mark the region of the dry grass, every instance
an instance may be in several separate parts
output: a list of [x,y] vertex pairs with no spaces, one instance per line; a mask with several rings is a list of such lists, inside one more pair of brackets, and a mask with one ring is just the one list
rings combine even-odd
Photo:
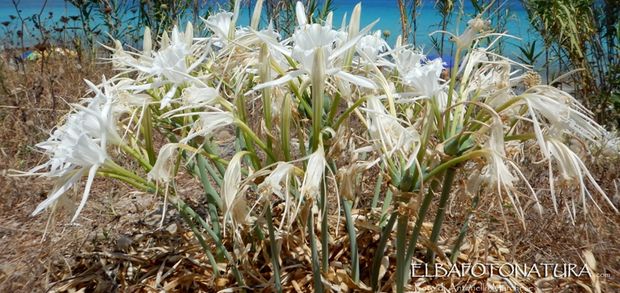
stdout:
[[[107,180],[97,180],[92,196],[77,225],[67,225],[72,204],[67,202],[69,213],[61,210],[52,217],[47,227],[47,215],[33,218],[28,215],[46,195],[50,186],[34,178],[5,177],[0,176],[0,267],[0,292],[23,292],[66,291],[83,288],[94,292],[127,291],[154,291],[158,288],[168,291],[213,291],[229,285],[233,277],[223,277],[213,282],[209,266],[195,239],[171,208],[160,229],[161,200],[147,194],[132,193],[124,185]],[[620,240],[617,236],[620,229],[620,216],[609,213],[592,212],[587,220],[582,219],[573,227],[563,217],[547,211],[541,216],[531,207],[526,211],[527,223],[525,230],[509,208],[504,218],[500,212],[498,200],[481,202],[470,225],[471,229],[461,252],[464,258],[486,262],[547,263],[583,263],[583,251],[592,251],[598,263],[599,272],[607,274],[599,279],[602,292],[620,291]],[[73,57],[51,56],[44,64],[32,62],[19,69],[4,64],[1,70],[0,120],[4,123],[0,129],[0,170],[24,170],[36,165],[43,158],[31,147],[37,142],[45,139],[55,124],[69,109],[68,103],[75,102],[85,94],[84,78],[96,80],[103,74],[109,75],[109,66],[92,63],[80,63]],[[284,289],[288,291],[309,292],[312,288],[309,248],[299,239],[285,237],[282,252]],[[328,281],[349,289],[364,291],[363,287],[354,288],[342,269],[349,259],[346,229],[342,226],[331,228],[341,230],[337,239],[332,239],[334,244],[341,243],[331,256],[333,270],[328,276]],[[587,292],[596,286],[590,279],[546,280],[514,280],[529,288],[536,286],[544,292]],[[457,235],[471,201],[463,192],[466,179],[463,175],[447,215],[443,235]],[[618,180],[618,158],[601,158],[591,162],[593,172],[610,196],[615,194],[613,180]],[[378,238],[378,228],[359,217],[359,227],[368,227],[358,233],[362,268],[369,267]],[[442,284],[447,286],[467,284],[481,289],[486,280],[447,278],[435,280],[413,280],[431,291]],[[201,206],[200,191],[194,190],[195,182],[181,179],[178,189],[190,195],[192,206]],[[530,164],[529,176],[538,188],[546,188],[546,167]],[[361,191],[371,197],[375,176],[370,171],[362,180]],[[268,290],[260,286],[261,280],[269,279],[270,269],[265,266],[264,274],[249,282],[257,290]],[[442,239],[438,248],[450,250],[453,239]],[[390,290],[389,278],[394,272],[387,271],[383,280],[384,290]],[[394,262],[393,242],[386,253],[390,262]],[[357,214],[372,218],[370,211],[358,210]],[[266,244],[253,252],[258,255],[268,248]],[[566,186],[561,192],[567,194],[576,191]],[[362,272],[362,280],[369,277]]]

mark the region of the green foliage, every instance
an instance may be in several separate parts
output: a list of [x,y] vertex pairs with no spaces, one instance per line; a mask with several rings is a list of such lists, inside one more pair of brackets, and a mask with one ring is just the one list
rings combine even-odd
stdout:
[[541,51],[537,52],[536,43],[536,41],[532,41],[534,42],[529,42],[526,44],[517,48],[521,51],[521,56],[517,57],[517,58],[521,63],[529,65],[533,65],[537,64],[538,60],[542,54],[543,52]]
[[[620,125],[617,120],[620,109],[614,99],[618,92],[617,81],[617,68],[620,63],[618,44],[620,38],[617,32],[619,22],[620,10],[618,6],[618,1],[570,0],[547,1],[543,0],[523,0],[532,25],[545,41],[545,54],[547,61],[547,69],[559,66],[560,71],[578,70],[572,77],[572,84],[575,88],[575,94],[594,112],[599,121],[616,125]],[[527,54],[522,50],[526,59],[534,52],[527,49]],[[557,64],[550,64],[548,59],[557,59]]]

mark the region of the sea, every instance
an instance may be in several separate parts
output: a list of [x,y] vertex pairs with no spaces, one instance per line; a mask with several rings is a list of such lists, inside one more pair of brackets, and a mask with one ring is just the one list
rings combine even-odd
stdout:
[[[503,54],[513,58],[517,57],[520,53],[519,47],[526,47],[530,42],[537,41],[538,47],[542,47],[540,37],[531,26],[525,9],[521,0],[497,0],[489,10],[489,17],[493,25],[497,25],[498,20],[503,22],[502,31],[514,37],[503,38],[501,50]],[[51,25],[58,24],[62,15],[67,17],[78,15],[78,10],[73,6],[64,0],[0,0],[0,24],[10,22],[10,25],[0,25],[0,37],[3,29],[5,34],[4,38],[12,38],[15,43],[14,32],[21,27],[21,23],[17,17],[28,18],[34,15],[41,15],[42,23]],[[397,37],[401,32],[400,16],[397,0],[334,0],[334,26],[339,27],[344,16],[350,16],[352,10],[357,3],[362,3],[362,15],[361,22],[362,28],[378,19],[379,21],[372,29],[390,32],[387,42],[393,45]],[[441,15],[437,9],[435,0],[422,0],[418,12],[417,18],[416,47],[421,48],[426,54],[438,54],[432,44],[430,34],[441,29]],[[454,13],[451,17],[446,30],[453,33],[460,34],[466,27],[466,22],[474,16],[475,11],[471,1],[456,1],[455,5],[458,8],[462,7],[462,13]],[[37,30],[31,22],[26,21],[24,38],[26,43],[30,45],[37,42]],[[251,14],[246,9],[241,12],[238,25],[247,25]],[[202,5],[213,5],[215,1],[209,1],[199,0]],[[224,6],[230,1],[219,0]],[[14,35],[6,35],[11,29]],[[446,48],[451,43],[446,39]],[[435,37],[439,36],[436,32]]]

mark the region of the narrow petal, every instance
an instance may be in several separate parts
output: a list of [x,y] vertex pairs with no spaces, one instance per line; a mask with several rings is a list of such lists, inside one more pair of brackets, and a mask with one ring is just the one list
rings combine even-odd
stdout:
[[93,165],[90,169],[88,175],[87,181],[85,187],[82,197],[81,201],[71,221],[73,223],[77,218],[81,211],[84,207],[88,199],[91,187],[95,177],[97,171],[99,167],[99,165]]
[[344,71],[340,71],[334,75],[338,77],[349,82],[359,86],[372,89],[376,89],[377,87],[375,83],[371,80],[367,78],[364,77],[351,74]]

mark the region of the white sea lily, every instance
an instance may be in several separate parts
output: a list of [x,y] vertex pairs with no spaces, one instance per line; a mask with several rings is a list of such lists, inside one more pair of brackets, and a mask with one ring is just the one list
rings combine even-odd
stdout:
[[334,30],[329,25],[309,24],[297,28],[291,39],[293,44],[292,51],[283,46],[272,42],[268,42],[269,45],[279,52],[292,58],[299,63],[299,68],[294,70],[290,71],[280,78],[256,86],[254,90],[280,85],[285,83],[301,75],[307,74],[310,75],[314,65],[317,50],[322,50],[325,58],[321,60],[326,75],[332,75],[336,77],[359,86],[369,88],[376,88],[375,82],[365,77],[354,75],[342,70],[337,60],[342,56],[357,43],[366,32],[372,27],[374,23],[369,26],[359,35],[347,41],[344,33]]
[[37,214],[52,204],[79,181],[83,176],[87,176],[87,181],[81,201],[72,220],[74,222],[86,203],[93,180],[99,167],[114,164],[109,160],[106,150],[108,143],[117,145],[122,143],[121,139],[117,132],[116,125],[119,114],[127,110],[116,103],[116,97],[117,91],[116,87],[104,79],[101,89],[89,81],[85,81],[95,95],[87,100],[87,105],[75,105],[75,111],[67,116],[65,123],[57,128],[47,141],[39,143],[37,147],[41,149],[50,157],[49,161],[34,168],[23,175],[39,175],[50,178],[55,178],[56,186],[47,199],[36,208],[33,214]]
[[105,147],[108,142],[117,145],[121,143],[121,138],[117,131],[117,116],[127,111],[123,106],[119,105],[116,101],[116,97],[118,94],[118,87],[109,83],[104,79],[101,89],[88,80],[85,81],[95,95],[90,100],[86,107],[75,105],[80,111],[72,115],[87,133],[90,137],[97,138],[102,140],[102,145]]
[[179,86],[187,82],[189,73],[203,60],[199,59],[200,62],[195,62],[190,66],[187,65],[187,57],[191,55],[191,43],[188,44],[186,36],[178,31],[178,30],[175,26],[172,31],[172,36],[169,46],[155,53],[153,60],[152,66],[149,71],[150,74],[158,76],[167,82],[173,83],[171,89],[166,93],[162,99],[160,109],[166,107],[170,102],[178,87]]
[[287,197],[282,191],[282,183],[284,183],[286,189],[288,188],[288,184],[290,176],[294,169],[294,165],[286,162],[278,162],[275,169],[270,173],[259,186],[259,189],[265,190],[271,193],[275,194],[282,199],[286,199]]
[[513,183],[518,180],[510,171],[508,167],[504,162],[505,158],[504,139],[502,127],[504,126],[499,121],[495,121],[491,126],[491,132],[485,147],[487,151],[487,158],[489,162],[488,168],[484,174],[481,175],[491,182],[497,184],[499,190],[501,186],[511,190],[513,187]]
[[479,16],[475,18],[468,21],[468,26],[466,30],[460,35],[454,38],[454,40],[459,48],[469,48],[474,40],[475,40],[481,35],[479,34],[489,27],[489,21],[484,20]]
[[185,105],[197,107],[198,106],[210,105],[216,100],[219,95],[218,91],[215,88],[207,87],[190,86],[183,90],[182,98],[184,101]]
[[289,225],[292,225],[295,219],[295,215],[289,215],[293,203],[292,198],[289,193],[290,181],[293,177],[294,167],[291,163],[283,162],[278,162],[276,167],[265,179],[258,187],[259,190],[268,195],[275,194],[281,199],[284,200],[285,206],[279,228],[281,230],[288,217]]
[[231,12],[220,12],[213,15],[209,16],[205,22],[206,27],[212,31],[217,39],[222,42],[226,43],[229,38],[229,32],[231,28],[232,21],[234,14]]
[[[192,45],[193,41],[193,26],[188,22],[185,32],[180,32],[176,26],[172,30],[170,39],[165,32],[160,43],[160,50],[156,52],[149,52],[142,54],[136,54],[138,58],[134,58],[128,53],[122,50],[123,47],[112,49],[114,52],[112,60],[114,64],[118,65],[127,72],[136,70],[142,74],[138,79],[139,81],[153,79],[153,80],[141,85],[136,85],[136,89],[141,90],[152,88],[159,88],[165,84],[171,84],[171,87],[164,94],[160,103],[160,108],[162,109],[169,105],[178,88],[184,84],[193,82],[194,78],[190,73],[203,62],[208,52],[205,52],[195,58],[191,58],[193,51]],[[193,62],[189,63],[190,58]]]
[[[330,56],[334,46],[339,39],[339,32],[334,30],[330,27],[317,24],[311,24],[298,28],[292,36],[293,47],[291,56],[304,68],[309,69],[313,68],[314,56],[317,49],[321,49],[326,50],[326,56]],[[325,69],[328,67],[328,60],[324,59],[325,65]]]
[[[38,175],[50,178],[55,178],[56,182],[55,187],[46,200],[40,203],[32,214],[35,215],[51,205],[55,202],[68,190],[76,185],[83,176],[87,176],[87,180],[82,197],[81,201],[71,221],[74,222],[85,205],[89,195],[91,186],[97,171],[102,166],[111,163],[108,158],[105,148],[102,144],[101,139],[94,139],[90,137],[82,130],[82,126],[78,122],[80,116],[72,115],[68,119],[66,124],[58,128],[47,141],[37,144],[37,147],[41,148],[50,157],[49,161],[30,170],[22,175]],[[47,170],[47,172],[40,172],[43,170]]]
[[176,151],[178,148],[178,144],[174,143],[168,143],[161,147],[156,161],[152,169],[147,175],[150,180],[154,180],[158,182],[168,183],[172,177],[172,171],[174,160],[175,162]]
[[571,96],[564,92],[554,87],[541,85],[530,88],[524,93],[521,96],[528,107],[528,112],[532,122],[539,145],[545,155],[549,157],[542,129],[544,128],[542,124],[546,123],[557,132],[569,134],[584,138],[595,143],[599,140],[603,133],[604,129],[591,118],[591,112],[588,110]]
[[[481,175],[482,179],[486,181],[491,185],[495,185],[501,198],[502,190],[506,193],[517,214],[522,221],[524,220],[522,208],[515,193],[514,183],[519,179],[512,174],[511,170],[506,163],[508,161],[505,156],[505,146],[503,130],[503,126],[498,116],[490,127],[490,134],[485,146],[487,165]],[[513,170],[518,173],[523,178],[525,178],[516,165],[510,162]],[[526,180],[524,180],[534,197],[536,202],[539,202],[534,191]]]
[[366,110],[368,119],[368,130],[374,144],[387,158],[391,158],[396,153],[400,154],[406,163],[403,167],[408,168],[415,163],[415,158],[420,146],[420,140],[419,135],[413,127],[404,127],[398,119],[389,114],[379,99],[375,97],[370,97],[367,101],[367,106]]
[[225,234],[226,224],[230,219],[234,228],[239,223],[243,222],[247,215],[247,204],[244,196],[239,197],[236,195],[240,194],[241,184],[241,160],[248,152],[240,152],[235,154],[231,160],[230,160],[224,175],[221,193],[222,195],[224,215],[223,222],[224,220],[224,232]]
[[306,196],[316,196],[320,192],[321,184],[326,165],[325,155],[324,150],[322,145],[319,145],[316,151],[309,156],[307,167],[302,184],[300,191],[301,195],[300,199]]
[[396,69],[401,76],[401,78],[411,71],[421,66],[421,62],[424,60],[425,56],[422,54],[409,49],[403,48],[398,48],[393,51],[392,55]]
[[386,41],[382,38],[380,29],[375,32],[375,33],[367,35],[362,37],[356,47],[359,53],[367,56],[370,62],[374,62],[378,59],[380,54],[390,49]]
[[198,120],[194,122],[192,127],[190,131],[186,137],[179,142],[182,143],[186,143],[196,137],[200,136],[207,137],[211,135],[213,131],[219,128],[232,124],[234,121],[234,117],[232,113],[220,110],[220,111],[203,112],[195,113],[189,113],[174,115],[171,117],[178,117],[198,115]]
[[[549,167],[551,191],[552,195],[555,193],[551,160],[555,161],[559,167],[560,173],[565,180],[578,180],[580,188],[580,193],[582,201],[584,216],[587,214],[586,196],[591,199],[596,207],[600,210],[600,208],[592,196],[585,183],[584,177],[586,178],[596,191],[601,194],[615,212],[618,212],[618,210],[607,196],[606,194],[598,184],[578,155],[565,144],[560,141],[557,137],[551,136],[545,137],[546,145],[550,155]],[[557,204],[554,199],[554,207],[557,212]]]

